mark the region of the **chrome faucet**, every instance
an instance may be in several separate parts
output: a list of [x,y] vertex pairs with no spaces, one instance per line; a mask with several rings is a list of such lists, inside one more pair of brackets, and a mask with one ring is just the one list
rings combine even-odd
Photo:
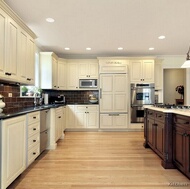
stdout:
[[37,105],[37,99],[36,96],[37,98],[37,93],[34,93],[34,104],[35,108]]

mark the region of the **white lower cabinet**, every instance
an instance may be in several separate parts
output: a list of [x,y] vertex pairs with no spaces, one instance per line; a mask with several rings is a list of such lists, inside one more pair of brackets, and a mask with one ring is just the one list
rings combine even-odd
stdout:
[[66,127],[69,128],[99,128],[99,105],[68,105],[67,108],[67,118]]
[[1,145],[1,152],[0,156],[1,160],[1,176],[0,174],[1,182],[1,189],[5,189],[25,170],[26,166],[26,116],[19,116],[17,117],[16,117],[4,120],[1,121],[0,133]]
[[50,129],[49,138],[48,149],[56,149],[57,144],[57,140],[65,138],[64,137],[64,132],[63,134],[64,128],[64,107],[59,107],[57,108],[51,108],[50,111],[50,118],[49,116],[50,120],[48,122],[49,125],[48,126]]
[[40,152],[40,112],[38,111],[36,112],[28,113],[27,116],[27,139],[28,137],[27,144],[27,158],[26,165],[27,167],[39,156]]
[[115,114],[100,114],[100,128],[114,129],[118,129],[127,128],[128,122],[128,114],[117,114],[113,113]]

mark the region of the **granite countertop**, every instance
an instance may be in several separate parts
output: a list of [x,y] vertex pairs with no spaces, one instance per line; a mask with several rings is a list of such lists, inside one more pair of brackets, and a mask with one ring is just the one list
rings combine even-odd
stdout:
[[154,111],[159,111],[165,113],[172,113],[186,116],[190,116],[190,109],[171,109],[163,108],[155,107],[151,105],[145,105],[142,107],[149,109],[156,110]]
[[7,119],[12,117],[16,117],[17,116],[26,114],[32,112],[39,111],[52,108],[57,108],[61,106],[66,106],[63,104],[51,104],[47,105],[43,105],[35,107],[21,108],[20,108],[17,110],[13,112],[9,113],[0,113],[0,119]]

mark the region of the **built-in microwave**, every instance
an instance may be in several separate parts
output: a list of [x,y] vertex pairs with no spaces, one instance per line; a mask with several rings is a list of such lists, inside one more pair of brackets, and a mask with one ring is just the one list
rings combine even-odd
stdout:
[[82,88],[97,88],[97,79],[79,79],[79,87]]

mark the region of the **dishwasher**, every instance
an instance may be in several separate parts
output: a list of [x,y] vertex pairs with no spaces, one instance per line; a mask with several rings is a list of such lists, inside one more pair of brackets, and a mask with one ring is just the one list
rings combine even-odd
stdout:
[[48,138],[48,129],[49,129],[48,127],[47,120],[49,109],[44,110],[40,111],[40,153],[41,153],[47,148]]

